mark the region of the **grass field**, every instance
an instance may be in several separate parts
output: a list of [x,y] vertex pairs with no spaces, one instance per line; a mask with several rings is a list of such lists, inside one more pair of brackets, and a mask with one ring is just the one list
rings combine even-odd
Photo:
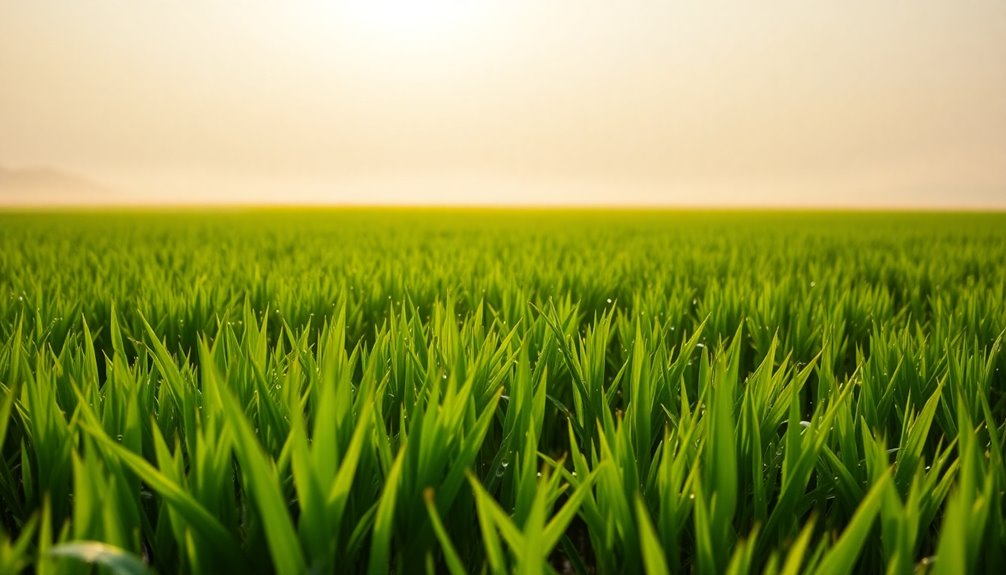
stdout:
[[948,214],[355,210],[143,213],[0,213],[0,572],[86,573],[93,569],[117,573],[548,573],[984,573],[1006,564],[1006,351],[1006,214]]

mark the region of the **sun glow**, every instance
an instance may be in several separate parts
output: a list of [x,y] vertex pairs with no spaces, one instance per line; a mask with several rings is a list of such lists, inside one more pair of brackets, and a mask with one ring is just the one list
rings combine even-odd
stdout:
[[488,27],[490,3],[457,0],[349,0],[332,7],[342,27],[347,28],[355,36],[386,48],[418,49],[437,46],[463,48],[464,42],[486,32]]

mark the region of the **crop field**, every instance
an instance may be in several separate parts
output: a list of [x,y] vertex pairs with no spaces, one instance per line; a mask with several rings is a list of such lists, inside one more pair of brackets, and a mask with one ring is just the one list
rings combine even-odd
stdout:
[[564,574],[671,573],[982,573],[1006,565],[1006,219],[1006,214],[410,210],[0,213],[0,573],[491,573]]

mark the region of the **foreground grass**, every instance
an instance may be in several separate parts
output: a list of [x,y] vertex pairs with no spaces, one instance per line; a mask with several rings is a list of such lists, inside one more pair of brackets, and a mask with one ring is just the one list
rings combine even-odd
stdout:
[[1006,321],[1006,215],[772,214],[355,211],[152,214],[5,214],[0,224],[0,572],[88,572],[88,561],[116,573],[329,572],[721,573],[984,572],[1006,562],[1004,332]]

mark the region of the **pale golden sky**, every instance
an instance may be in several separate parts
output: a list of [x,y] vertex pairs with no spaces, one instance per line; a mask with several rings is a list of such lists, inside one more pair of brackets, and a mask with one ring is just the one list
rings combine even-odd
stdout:
[[5,0],[0,6],[0,165],[7,169],[54,168],[88,178],[119,190],[109,197],[88,187],[88,199],[131,202],[566,203],[707,205],[1006,206],[1006,2],[999,0],[826,1],[572,0],[328,0],[265,1]]

